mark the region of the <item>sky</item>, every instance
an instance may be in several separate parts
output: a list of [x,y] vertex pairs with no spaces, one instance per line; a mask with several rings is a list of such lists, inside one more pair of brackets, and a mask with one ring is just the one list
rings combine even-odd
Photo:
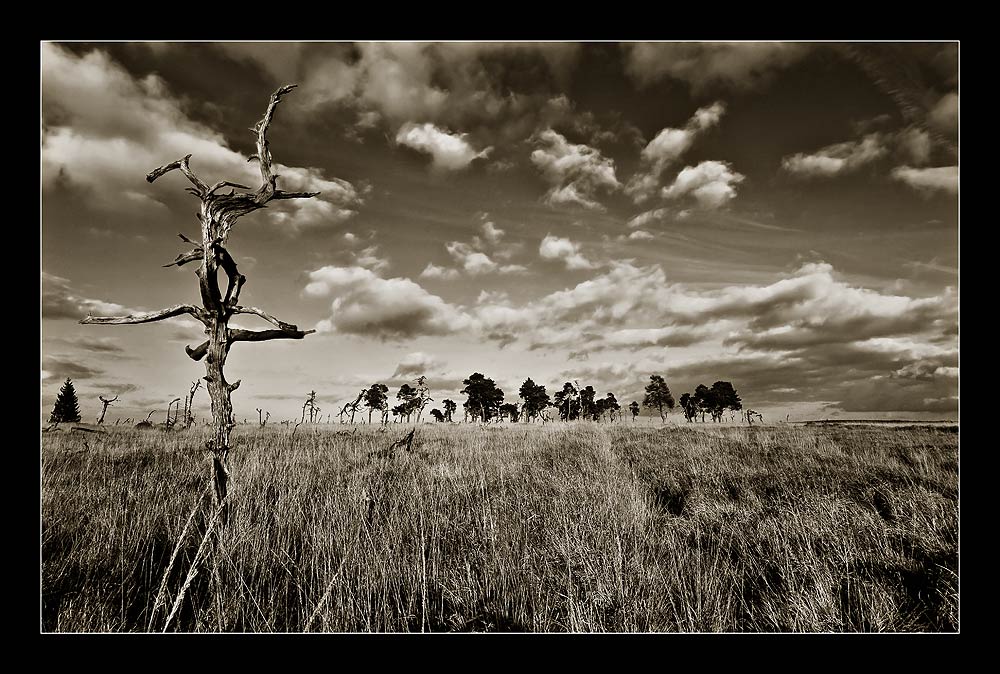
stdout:
[[[46,418],[64,379],[73,378],[85,421],[100,414],[99,396],[118,396],[105,420],[164,415],[205,371],[183,351],[205,340],[201,325],[189,317],[133,326],[79,325],[83,317],[122,315],[200,301],[193,267],[163,267],[187,248],[177,234],[198,238],[197,203],[178,172],[147,183],[147,172],[189,154],[192,169],[208,183],[224,180],[259,186],[252,129],[279,85],[298,84],[278,106],[267,137],[282,189],[321,192],[316,198],[277,202],[236,222],[227,244],[248,279],[240,300],[314,333],[304,339],[234,344],[226,365],[237,419],[299,419],[306,396],[315,389],[324,421],[374,382],[397,388],[425,374],[434,401],[464,401],[462,380],[478,371],[495,380],[511,403],[528,376],[554,394],[566,380],[639,403],[651,374],[662,374],[675,397],[719,380],[732,382],[745,404],[771,421],[834,418],[957,419],[958,410],[959,201],[958,189],[959,49],[957,43],[617,43],[41,42],[41,408]],[[255,317],[238,316],[232,325],[255,329],[270,327]],[[204,386],[195,396],[195,416],[209,417]]]

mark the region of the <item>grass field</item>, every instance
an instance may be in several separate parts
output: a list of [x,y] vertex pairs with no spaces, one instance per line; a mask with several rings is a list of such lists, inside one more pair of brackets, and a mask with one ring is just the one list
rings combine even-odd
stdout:
[[351,426],[238,427],[232,457],[232,519],[224,528],[211,517],[205,429],[171,433],[109,427],[106,434],[61,431],[43,435],[41,458],[41,626],[44,631],[488,631],[646,632],[651,631],[954,631],[958,629],[958,437],[955,427],[810,427],[551,423],[544,426],[420,425],[411,452],[377,455],[410,427]]

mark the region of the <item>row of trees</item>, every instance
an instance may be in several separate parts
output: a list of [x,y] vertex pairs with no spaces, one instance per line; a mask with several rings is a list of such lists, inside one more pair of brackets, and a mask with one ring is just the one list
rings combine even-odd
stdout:
[[[580,420],[613,421],[622,419],[622,408],[613,392],[609,392],[602,398],[598,398],[596,390],[590,385],[582,387],[576,382],[567,382],[551,399],[545,387],[528,378],[519,388],[520,405],[504,402],[505,394],[493,380],[477,372],[462,382],[466,386],[461,391],[467,398],[463,404],[466,419],[476,422],[504,421],[519,422],[548,421],[552,419],[549,409],[554,410],[557,418],[564,421]],[[349,411],[351,424],[362,402],[368,410],[368,422],[372,423],[372,415],[378,411],[381,423],[388,423],[390,413],[397,419],[409,423],[414,417],[418,424],[424,410],[433,399],[430,395],[425,376],[419,376],[412,385],[404,382],[395,397],[399,404],[390,406],[388,385],[377,383],[361,391],[354,402],[346,404],[340,413],[340,421]],[[729,381],[717,381],[710,388],[700,383],[693,392],[680,395],[679,404],[687,422],[692,422],[699,418],[704,423],[706,414],[715,422],[722,422],[725,411],[742,411],[742,400]],[[664,378],[659,375],[651,375],[645,390],[642,406],[658,412],[662,421],[677,404]],[[67,378],[57,398],[50,421],[80,421],[79,405],[72,382]],[[316,391],[310,391],[303,406],[302,422],[314,423],[320,419]],[[458,404],[446,398],[442,403],[444,410],[432,409],[430,415],[438,422],[451,422]],[[190,411],[190,400],[197,389],[193,388],[185,406],[185,421],[193,421]],[[639,403],[633,400],[628,407],[633,419],[641,413]],[[102,419],[110,402],[103,399]]]
[[684,393],[679,400],[681,408],[687,421],[692,422],[700,413],[701,421],[705,422],[705,415],[709,414],[713,422],[722,422],[723,414],[728,410],[735,412],[742,409],[742,401],[731,383],[724,381],[717,381],[710,388],[700,383],[696,388],[694,394]]
[[[581,387],[578,382],[567,382],[550,398],[545,387],[528,378],[519,388],[520,405],[504,402],[504,393],[493,380],[477,372],[462,382],[466,386],[460,391],[468,398],[463,405],[468,420],[486,422],[501,420],[534,422],[540,418],[543,422],[551,419],[550,409],[554,410],[558,419],[565,421],[578,420],[613,421],[622,419],[622,407],[613,392],[609,392],[602,398],[598,398],[596,390],[591,386]],[[695,389],[695,395],[684,393],[679,400],[689,423],[701,412],[703,423],[705,413],[710,414],[713,421],[721,422],[724,411],[742,409],[741,400],[731,382],[717,381],[710,388],[700,385]],[[666,382],[661,375],[651,375],[645,390],[642,406],[657,411],[664,422],[668,411],[674,409],[676,403]],[[444,400],[445,412],[435,409],[430,412],[437,422],[451,421],[451,413],[455,408],[455,402]],[[633,419],[640,414],[640,404],[633,400],[628,407]]]
[[[580,386],[578,382],[567,382],[550,397],[546,387],[527,378],[518,389],[520,404],[505,402],[505,392],[491,379],[477,372],[463,381],[465,387],[459,392],[467,397],[463,404],[465,420],[488,423],[493,421],[528,422],[558,420],[614,421],[623,419],[623,408],[612,391],[599,398],[593,386]],[[361,391],[355,400],[344,405],[339,415],[342,424],[347,413],[351,424],[362,405],[368,409],[368,424],[377,411],[382,424],[388,423],[390,412],[396,420],[408,423],[415,419],[419,424],[424,410],[433,399],[430,395],[425,376],[421,376],[412,384],[404,382],[396,394],[397,405],[390,405],[389,387],[379,382]],[[707,413],[714,422],[721,422],[726,410],[737,411],[742,409],[742,402],[733,385],[726,381],[717,381],[710,387],[699,384],[693,394],[685,393],[678,400],[687,422],[694,422],[698,416],[703,423]],[[646,386],[642,406],[657,412],[664,422],[668,412],[678,405],[663,376],[653,374]],[[441,400],[443,409],[432,408],[430,415],[438,422],[453,422],[457,405],[452,399]],[[314,420],[313,410],[317,410],[316,393],[311,391],[303,407],[303,422],[308,410],[310,422]],[[641,412],[639,401],[632,401],[627,408],[634,420]]]

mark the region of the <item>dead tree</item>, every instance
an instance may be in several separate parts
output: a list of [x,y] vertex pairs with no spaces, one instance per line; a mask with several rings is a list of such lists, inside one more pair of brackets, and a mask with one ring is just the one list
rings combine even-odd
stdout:
[[312,390],[308,396],[303,406],[303,410],[301,423],[305,422],[306,409],[308,408],[309,412],[309,423],[314,423],[318,417],[318,415],[321,410],[316,404],[316,397],[317,395],[315,390]]
[[360,401],[367,391],[367,389],[363,389],[359,394],[355,401],[349,405],[349,409],[351,414],[350,422],[353,426],[354,423],[354,418],[359,406]]
[[103,423],[107,408],[115,401],[118,399],[117,394],[114,398],[110,399],[106,399],[102,396],[98,396],[103,405],[102,411],[100,417],[97,421],[98,426]]
[[[240,380],[230,383],[225,379],[224,366],[231,346],[237,342],[256,342],[277,339],[300,339],[313,332],[282,321],[260,309],[239,304],[240,292],[247,279],[238,270],[237,263],[226,247],[228,236],[238,218],[266,207],[270,201],[315,197],[318,193],[281,191],[278,186],[266,135],[278,103],[295,85],[279,87],[272,95],[264,115],[252,129],[256,143],[256,153],[248,159],[257,161],[261,176],[261,185],[257,190],[237,193],[235,189],[248,190],[253,188],[224,180],[210,186],[190,169],[189,155],[151,171],[145,178],[150,183],[168,172],[179,169],[192,184],[187,190],[200,200],[201,242],[196,242],[181,234],[180,239],[194,246],[165,267],[198,262],[197,274],[202,306],[181,304],[161,310],[122,317],[86,317],[81,324],[141,324],[187,314],[204,324],[208,340],[193,348],[186,346],[185,351],[194,361],[205,361],[207,387],[210,396],[214,435],[208,446],[213,454],[213,477],[215,504],[225,507],[222,513],[223,521],[228,520],[228,509],[225,505],[229,478],[228,457],[230,449],[230,434],[234,424],[231,395],[240,385]],[[229,321],[235,314],[253,314],[274,325],[278,329],[257,331],[229,328]],[[229,279],[224,295],[220,289],[217,271],[221,268]],[[224,187],[234,188],[227,193],[218,193]]]
[[259,427],[263,429],[266,425],[266,424],[269,419],[271,413],[267,412],[265,417],[262,408],[256,408],[259,414]]
[[192,383],[192,385],[188,395],[185,399],[185,406],[184,419],[185,429],[190,428],[194,422],[194,417],[192,412],[193,408],[193,398],[201,383],[200,379]]
[[155,413],[155,409],[147,415],[146,419],[135,424],[135,428],[153,428],[153,423],[150,421],[150,417]]
[[[173,427],[176,423],[179,415],[179,411],[181,398],[176,398],[169,403],[168,406],[165,424],[167,428]],[[172,420],[170,414],[171,407],[176,403],[178,403],[177,407],[174,411],[174,416]]]

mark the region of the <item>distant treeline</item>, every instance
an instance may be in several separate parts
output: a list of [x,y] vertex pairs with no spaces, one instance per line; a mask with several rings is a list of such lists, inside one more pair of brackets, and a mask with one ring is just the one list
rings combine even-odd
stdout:
[[[519,403],[505,402],[505,392],[490,378],[477,371],[462,381],[465,387],[459,392],[467,397],[462,404],[464,421],[489,423],[494,421],[527,422],[561,420],[617,421],[624,417],[622,405],[612,391],[601,397],[592,385],[582,386],[577,382],[567,382],[550,397],[546,387],[527,378],[518,389]],[[402,384],[395,396],[397,404],[391,405],[388,386],[379,382],[361,391],[355,400],[344,405],[337,416],[342,423],[347,419],[352,423],[362,407],[367,408],[369,424],[376,414],[381,423],[389,423],[390,414],[394,421],[420,421],[423,411],[433,400],[424,375],[412,382]],[[683,392],[678,402],[687,422],[698,420],[705,422],[707,415],[713,422],[721,422],[727,410],[733,416],[744,408],[741,399],[731,381],[717,381],[710,387],[699,384],[692,393]],[[678,405],[662,375],[653,374],[645,388],[642,406],[656,411],[664,421],[667,413]],[[454,422],[458,404],[450,399],[443,399],[440,408],[432,408],[429,414],[438,422]],[[633,419],[641,413],[640,402],[633,400],[626,406]],[[307,406],[311,411],[315,401],[315,392],[311,392],[304,407],[303,422]],[[753,417],[763,418],[751,409],[740,414],[750,422]]]

